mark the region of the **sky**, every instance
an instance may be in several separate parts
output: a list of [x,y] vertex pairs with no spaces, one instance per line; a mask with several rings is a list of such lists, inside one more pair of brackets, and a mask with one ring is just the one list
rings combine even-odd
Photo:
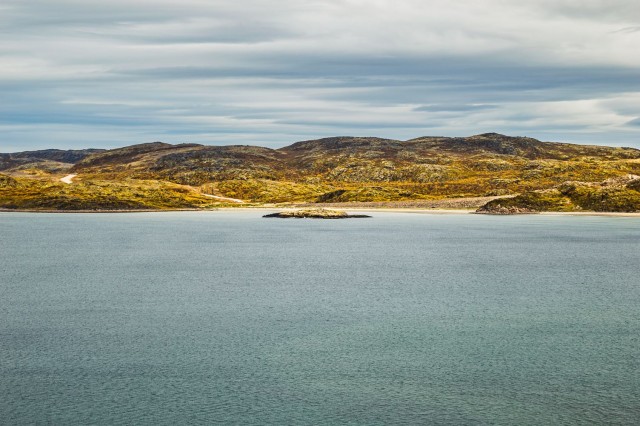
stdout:
[[0,152],[53,148],[109,148],[152,141],[201,143],[215,145],[244,144],[279,147],[298,141],[330,136],[377,136],[403,140],[423,136],[463,136],[492,132],[556,141],[640,147],[640,6],[636,0],[245,0],[239,1],[197,0],[1,0],[0,5]]

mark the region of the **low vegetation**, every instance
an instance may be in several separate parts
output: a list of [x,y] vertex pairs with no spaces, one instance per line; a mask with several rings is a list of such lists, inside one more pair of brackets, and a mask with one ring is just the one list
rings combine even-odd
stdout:
[[506,199],[492,200],[477,210],[481,213],[508,214],[550,211],[555,212],[587,211],[606,212],[640,212],[640,176],[630,175],[619,178],[610,179],[600,183],[566,182],[550,190],[526,192],[515,197]]
[[9,209],[52,210],[146,210],[169,209],[205,209],[215,207],[220,205],[190,188],[168,182],[133,180],[126,180],[119,182],[95,180],[76,182],[70,185],[51,180],[16,178],[0,175],[0,208]]
[[[590,210],[635,211],[638,183],[630,183],[623,188],[598,183],[632,174],[640,175],[640,149],[543,142],[527,137],[513,137],[489,133],[465,138],[426,137],[403,141],[377,138],[339,137],[299,142],[279,149],[250,146],[206,146],[195,144],[173,145],[157,142],[110,150],[88,150],[70,151],[48,150],[0,155],[0,172],[5,176],[0,183],[0,207],[22,209],[134,209],[210,208],[223,202],[203,194],[242,200],[249,204],[292,203],[300,204],[425,203],[451,199],[491,197],[500,199],[487,206],[515,207],[537,211],[559,211]],[[71,173],[79,175],[70,186],[59,182],[60,177]]]

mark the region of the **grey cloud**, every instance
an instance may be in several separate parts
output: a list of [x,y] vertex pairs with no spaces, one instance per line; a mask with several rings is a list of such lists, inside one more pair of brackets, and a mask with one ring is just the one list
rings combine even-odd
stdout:
[[627,22],[630,20],[640,20],[640,11],[635,0],[543,0],[531,0],[522,4],[523,6],[546,16],[559,16],[570,19],[584,19],[598,21],[607,20],[617,22]]
[[491,109],[495,109],[497,105],[481,104],[433,104],[429,105],[425,105],[418,107],[414,108],[414,111],[439,112],[464,112],[484,110]]
[[633,26],[631,27],[627,27],[616,30],[611,33],[615,34],[618,33],[627,34],[631,34],[635,33],[640,32],[640,26]]
[[[410,129],[415,132],[415,129],[428,129],[438,127],[439,124],[422,122],[412,123],[406,123],[384,122],[371,120],[363,122],[350,122],[346,123],[335,120],[279,120],[275,123],[298,126],[317,126],[327,128],[344,129],[348,129],[352,131],[357,131],[360,135],[363,130],[372,131],[384,129],[384,131],[398,129]],[[376,136],[370,133],[366,136]]]
[[9,0],[3,4],[0,26],[0,127],[3,133],[0,152],[10,143],[30,148],[85,146],[87,140],[110,146],[165,138],[166,142],[249,143],[278,146],[303,138],[350,133],[408,139],[428,133],[462,135],[489,131],[524,132],[553,140],[602,139],[603,143],[638,144],[639,129],[636,120],[640,99],[639,62],[631,39],[637,36],[638,11],[635,1],[569,1],[533,0],[522,4],[497,0],[427,0],[381,1],[367,5],[345,0],[323,0],[315,2],[248,0],[241,2],[193,0],[147,0],[100,3],[72,0]]

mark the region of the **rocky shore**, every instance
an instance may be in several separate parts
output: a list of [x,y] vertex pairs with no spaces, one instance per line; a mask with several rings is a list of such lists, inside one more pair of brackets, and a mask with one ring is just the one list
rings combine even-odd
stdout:
[[535,214],[540,212],[525,207],[511,206],[504,206],[500,204],[489,204],[491,205],[486,205],[476,210],[475,213],[479,214],[500,215],[506,215],[529,214]]

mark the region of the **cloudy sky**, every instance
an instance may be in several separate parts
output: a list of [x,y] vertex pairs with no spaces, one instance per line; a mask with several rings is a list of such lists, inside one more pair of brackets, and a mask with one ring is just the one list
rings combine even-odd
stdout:
[[551,140],[640,147],[640,7],[637,0],[248,0],[113,0],[102,2],[86,0],[3,0],[0,4],[0,152],[45,148],[114,147],[155,140],[212,144],[257,144],[276,148],[299,140],[338,135],[376,136],[405,139],[426,135],[462,136],[492,131]]

